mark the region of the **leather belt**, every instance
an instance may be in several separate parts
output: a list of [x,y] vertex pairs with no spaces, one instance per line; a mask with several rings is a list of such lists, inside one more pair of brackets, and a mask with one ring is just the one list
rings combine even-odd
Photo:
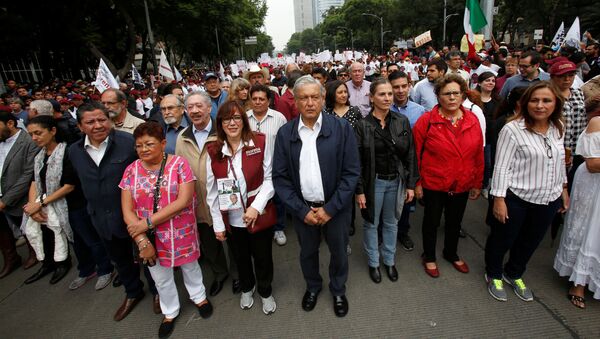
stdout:
[[322,201],[317,201],[311,202],[313,201],[306,201],[305,199],[306,204],[310,207],[318,208],[324,206],[324,202]]
[[376,174],[376,179],[387,180],[395,180],[398,176],[398,174],[396,173],[392,174]]

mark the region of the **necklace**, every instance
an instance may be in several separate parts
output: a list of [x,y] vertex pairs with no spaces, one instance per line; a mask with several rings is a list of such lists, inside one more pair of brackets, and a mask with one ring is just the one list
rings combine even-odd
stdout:
[[439,110],[439,113],[442,118],[451,122],[451,125],[454,127],[458,127],[458,125],[459,121],[463,119],[463,115],[461,113],[460,116],[447,116],[440,111],[442,110]]

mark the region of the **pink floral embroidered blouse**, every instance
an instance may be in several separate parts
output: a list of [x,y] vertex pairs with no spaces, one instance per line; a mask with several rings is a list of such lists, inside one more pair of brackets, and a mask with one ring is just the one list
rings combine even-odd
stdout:
[[[196,205],[195,192],[193,201],[177,215],[171,219],[156,226],[156,249],[159,262],[161,266],[170,267],[180,266],[198,259],[200,255],[199,244],[194,206]],[[144,219],[152,215],[154,190],[159,170],[154,171],[148,170],[142,166],[142,162],[138,159],[128,166],[119,185],[121,189],[130,191],[133,199],[134,208],[138,217]],[[161,195],[158,207],[159,211],[177,199],[179,185],[197,180],[185,158],[174,155],[166,162],[161,187]]]

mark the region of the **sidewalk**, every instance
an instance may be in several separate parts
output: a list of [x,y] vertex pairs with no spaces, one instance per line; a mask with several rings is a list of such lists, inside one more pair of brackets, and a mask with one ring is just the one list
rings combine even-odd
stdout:
[[[213,316],[207,320],[201,319],[187,295],[179,272],[177,276],[182,307],[172,338],[458,338],[580,338],[600,338],[600,304],[586,293],[587,309],[581,310],[571,305],[566,297],[568,281],[559,277],[552,267],[558,239],[551,249],[549,233],[532,259],[524,279],[535,294],[535,300],[529,303],[523,302],[510,291],[508,303],[497,302],[489,296],[484,281],[483,249],[488,229],[483,221],[487,205],[482,199],[469,203],[462,226],[469,236],[459,241],[459,253],[472,269],[469,274],[458,273],[447,261],[438,261],[441,277],[435,280],[425,274],[420,263],[422,207],[411,218],[411,234],[416,244],[414,252],[406,252],[399,246],[397,254],[398,281],[392,284],[384,273],[382,284],[373,284],[368,275],[366,255],[362,252],[362,230],[360,216],[356,221],[356,233],[351,239],[352,250],[347,295],[350,307],[348,316],[339,319],[333,313],[332,298],[327,288],[328,250],[322,244],[321,271],[324,278],[324,286],[315,309],[307,313],[302,310],[300,303],[305,287],[299,264],[299,247],[292,227],[285,228],[289,243],[282,248],[273,243],[275,273],[273,294],[277,302],[277,312],[270,316],[263,315],[259,296],[255,294],[255,304],[252,309],[243,312],[239,307],[239,295],[232,295],[230,280],[219,295],[211,299],[215,308]],[[123,289],[110,287],[96,292],[92,281],[77,291],[68,291],[68,284],[77,274],[75,267],[58,285],[49,285],[49,277],[29,285],[22,285],[23,281],[37,270],[38,266],[26,271],[20,269],[0,281],[0,336],[4,338],[155,338],[162,316],[151,312],[151,300],[149,293],[130,315],[121,322],[113,322],[112,317],[124,297]],[[443,243],[443,229],[439,228],[438,254]],[[210,285],[213,277],[205,276],[205,285]],[[25,256],[25,248],[20,247],[20,255]]]

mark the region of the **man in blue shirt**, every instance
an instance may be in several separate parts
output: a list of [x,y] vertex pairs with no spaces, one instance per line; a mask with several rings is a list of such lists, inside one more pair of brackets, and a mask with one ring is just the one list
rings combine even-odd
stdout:
[[527,87],[536,82],[546,80],[550,80],[550,74],[540,71],[539,67],[542,60],[541,56],[538,52],[530,51],[522,54],[518,66],[520,74],[507,79],[499,94],[501,98],[506,99],[511,90],[518,87]]
[[226,101],[228,94],[228,92],[221,89],[220,85],[219,78],[215,73],[209,72],[204,77],[204,85],[207,92],[211,99],[212,107],[210,115],[212,119],[216,120],[216,117],[218,110],[222,103]]
[[163,116],[164,124],[163,126],[166,138],[166,143],[165,152],[168,154],[175,154],[175,147],[178,134],[190,125],[189,119],[184,111],[184,105],[181,99],[177,96],[173,94],[170,94],[165,96],[161,102],[160,107]]

